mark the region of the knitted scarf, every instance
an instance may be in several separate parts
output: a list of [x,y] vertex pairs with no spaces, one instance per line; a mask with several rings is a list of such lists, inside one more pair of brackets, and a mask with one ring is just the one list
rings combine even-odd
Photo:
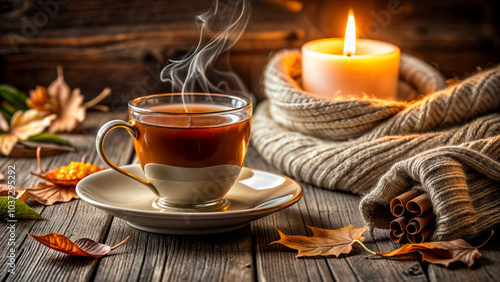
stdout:
[[366,222],[373,227],[388,228],[391,217],[387,206],[391,199],[416,185],[428,193],[432,200],[437,222],[433,240],[446,240],[456,238],[470,238],[500,223],[500,67],[481,72],[447,88],[443,78],[434,68],[409,55],[402,55],[400,66],[400,98],[407,101],[385,101],[367,98],[356,100],[334,98],[327,100],[306,92],[300,88],[301,60],[300,52],[296,50],[287,50],[278,53],[270,60],[264,74],[264,90],[269,99],[261,103],[254,116],[252,132],[252,144],[268,162],[295,178],[327,189],[347,191],[364,196],[360,204],[360,210]]

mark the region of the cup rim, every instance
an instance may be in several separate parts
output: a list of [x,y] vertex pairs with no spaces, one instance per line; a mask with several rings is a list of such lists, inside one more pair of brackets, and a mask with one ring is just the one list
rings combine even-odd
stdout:
[[[245,110],[252,107],[252,103],[250,99],[243,97],[225,94],[212,93],[192,92],[187,93],[169,93],[155,94],[144,96],[139,97],[129,101],[128,104],[129,109],[135,112],[140,113],[148,114],[169,115],[204,115],[219,114],[223,114]],[[246,105],[232,109],[216,111],[198,112],[179,112],[157,111],[151,110],[137,106],[133,104],[134,102],[146,99],[155,97],[176,96],[181,96],[186,95],[199,96],[204,95],[215,96],[219,96],[238,99],[244,101]]]

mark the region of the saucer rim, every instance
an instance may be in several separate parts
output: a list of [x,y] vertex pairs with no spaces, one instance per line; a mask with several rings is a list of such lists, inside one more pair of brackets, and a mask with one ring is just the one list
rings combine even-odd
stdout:
[[[285,178],[297,186],[297,193],[289,200],[285,203],[273,206],[261,208],[254,208],[231,211],[191,211],[187,212],[183,211],[151,211],[136,209],[113,206],[96,201],[87,197],[80,192],[80,189],[90,189],[85,186],[85,179],[88,178],[96,177],[96,175],[103,174],[108,172],[120,174],[109,168],[95,173],[86,177],[80,181],[78,183],[75,190],[80,199],[94,206],[107,210],[112,210],[122,212],[134,212],[136,215],[155,216],[161,215],[162,219],[169,216],[176,217],[181,216],[198,217],[202,218],[207,217],[220,216],[229,217],[237,217],[243,214],[252,213],[256,214],[276,210],[276,209],[280,210],[290,206],[298,202],[303,196],[304,192],[302,187],[298,182],[287,176],[278,173],[272,172],[266,170],[248,167],[242,167],[242,169],[247,169],[260,171],[273,174]],[[140,166],[140,164],[130,164],[128,165],[118,166],[123,169]]]

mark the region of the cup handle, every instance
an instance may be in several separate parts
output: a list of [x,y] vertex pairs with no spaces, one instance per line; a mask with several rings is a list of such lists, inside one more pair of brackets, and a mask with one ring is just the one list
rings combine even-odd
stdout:
[[116,171],[133,179],[145,185],[157,196],[159,196],[157,189],[149,182],[133,174],[122,169],[111,162],[107,157],[104,151],[103,145],[105,138],[110,131],[116,128],[124,128],[128,131],[132,138],[137,139],[138,134],[136,128],[132,125],[124,121],[120,120],[112,120],[103,125],[99,130],[96,137],[96,146],[97,152],[99,156],[108,166]]

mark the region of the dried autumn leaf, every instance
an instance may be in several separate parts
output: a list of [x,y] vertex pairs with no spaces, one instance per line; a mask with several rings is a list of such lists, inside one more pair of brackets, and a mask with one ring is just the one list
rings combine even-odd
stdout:
[[81,162],[71,162],[70,165],[56,168],[47,173],[44,172],[41,161],[41,147],[37,147],[37,159],[40,171],[39,173],[29,172],[32,174],[50,182],[49,184],[43,183],[39,183],[33,187],[25,189],[27,192],[30,198],[44,205],[52,205],[58,202],[67,202],[73,199],[79,199],[75,189],[77,183],[85,177],[91,174],[104,169],[104,168],[93,165],[89,163],[84,163],[84,156]]
[[57,117],[53,120],[49,128],[49,133],[62,132],[68,132],[72,131],[79,126],[81,122],[85,119],[86,113],[86,108],[95,107],[97,103],[109,95],[112,91],[106,87],[97,97],[87,103],[83,103],[84,97],[80,92],[80,88],[71,89],[65,81],[62,66],[57,67],[58,77],[46,88],[38,85],[35,89],[30,91],[30,98],[26,99],[29,106],[47,114],[56,114]]
[[7,196],[14,197],[19,200],[23,202],[24,202],[29,198],[29,194],[27,193],[26,189],[22,189],[15,186],[13,190],[10,186],[12,185],[3,184],[0,184],[0,196]]
[[124,240],[118,244],[112,247],[92,240],[87,238],[82,238],[77,240],[73,242],[69,239],[63,235],[56,233],[49,233],[43,236],[39,236],[28,233],[28,235],[35,239],[35,240],[48,247],[57,251],[62,252],[69,255],[81,256],[86,257],[99,258],[105,256],[112,250],[118,247],[126,242],[130,237],[129,236]]
[[364,241],[363,233],[365,232],[368,226],[357,228],[353,225],[347,225],[349,226],[334,230],[324,229],[308,226],[307,227],[313,232],[313,236],[311,237],[296,235],[287,235],[277,229],[280,235],[280,239],[270,244],[279,243],[293,249],[298,250],[297,257],[312,256],[324,256],[333,255],[338,257],[341,254],[349,254],[352,250],[352,246],[357,244],[357,241],[362,242]]
[[86,109],[82,105],[84,98],[84,96],[80,94],[80,88],[75,88],[68,97],[64,100],[60,100],[61,105],[57,114],[57,118],[53,121],[48,130],[50,133],[61,132],[70,132],[77,128],[81,122],[85,119],[86,113]]
[[0,134],[0,155],[2,155],[9,156],[12,151],[15,145],[18,141],[19,139],[15,135],[7,133],[3,134]]
[[400,248],[390,252],[379,253],[369,256],[370,257],[378,255],[384,257],[396,257],[414,252],[420,253],[422,257],[422,260],[434,264],[440,264],[446,267],[455,262],[462,262],[470,268],[474,263],[476,258],[482,257],[477,248],[472,246],[462,239],[456,239],[458,240],[439,242],[431,242],[416,244],[407,244]]
[[44,205],[52,205],[58,202],[68,202],[74,199],[79,199],[79,198],[74,187],[65,187],[65,188],[43,183],[39,183],[32,188],[26,188],[30,198]]
[[3,114],[1,112],[0,115],[0,130],[4,132],[7,132],[9,129],[9,124],[7,120]]
[[64,188],[76,187],[77,183],[82,179],[87,176],[94,173],[105,169],[105,168],[90,164],[84,162],[85,158],[83,156],[81,162],[72,162],[66,166],[53,168],[52,170],[46,173],[44,172],[41,161],[41,147],[38,147],[36,152],[38,165],[41,172],[37,173],[30,172],[31,174],[39,177],[59,187]]
[[43,183],[39,183],[33,187],[29,188],[21,188],[15,187],[14,191],[8,187],[10,185],[0,184],[0,196],[9,196],[13,197],[15,192],[17,199],[23,202],[30,198],[39,203],[45,205],[52,205],[58,202],[68,202],[74,199],[79,199],[79,198],[74,187],[67,188],[63,188],[53,185]]
[[0,129],[6,133],[0,134],[0,153],[7,156],[10,154],[15,145],[19,141],[23,141],[44,131],[56,117],[55,115],[44,116],[42,113],[35,109],[29,109],[31,110],[24,111],[20,110],[15,112],[10,121],[10,127],[5,127],[6,120],[0,113]]

